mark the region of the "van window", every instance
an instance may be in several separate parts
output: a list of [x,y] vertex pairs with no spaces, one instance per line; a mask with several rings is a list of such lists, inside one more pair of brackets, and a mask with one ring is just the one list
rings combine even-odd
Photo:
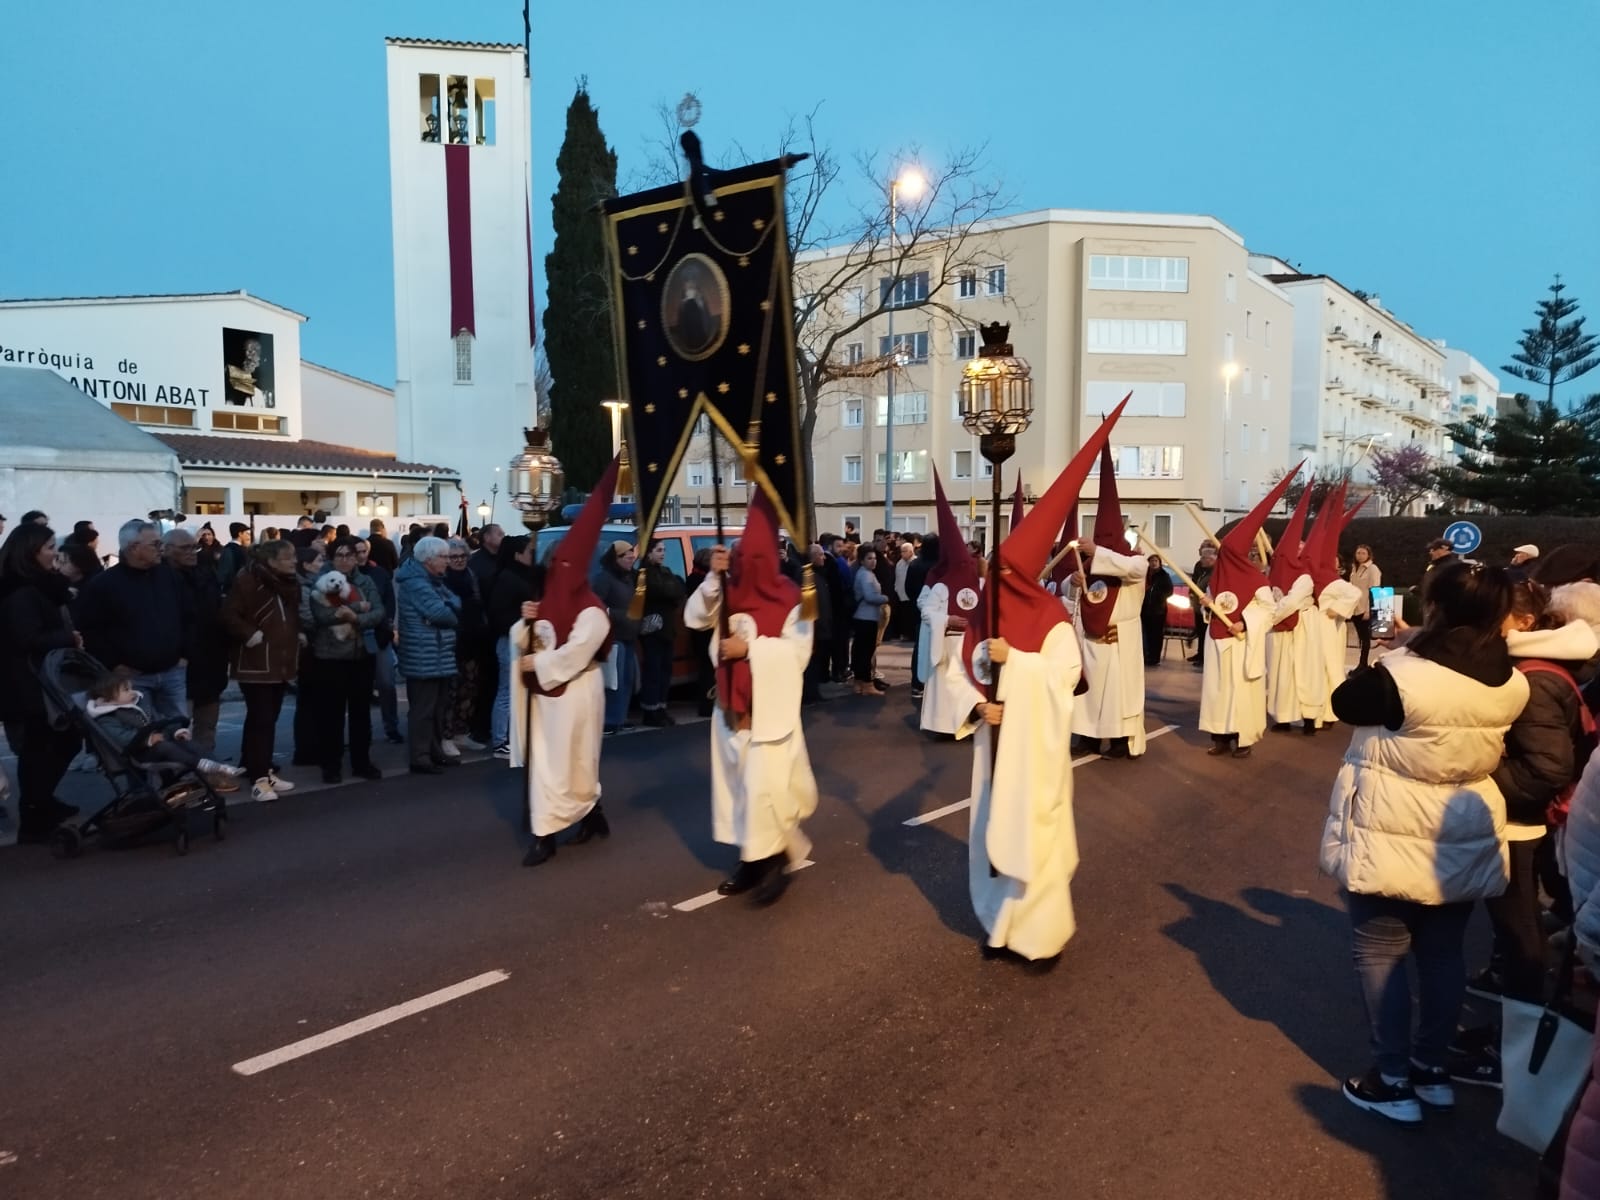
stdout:
[[662,540],[666,552],[664,565],[681,579],[686,579],[688,574],[685,560],[683,540],[677,536],[669,536]]

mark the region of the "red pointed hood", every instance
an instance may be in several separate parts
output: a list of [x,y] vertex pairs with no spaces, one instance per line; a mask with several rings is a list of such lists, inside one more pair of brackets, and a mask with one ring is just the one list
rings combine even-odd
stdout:
[[[1304,539],[1304,527],[1312,489],[1308,484],[1303,489],[1287,524],[1278,541],[1268,572],[1268,581],[1279,596],[1290,591],[1299,576],[1309,573],[1301,544]],[[1276,631],[1289,632],[1297,627],[1300,615],[1296,611],[1273,627]]]
[[594,607],[604,611],[604,606],[591,588],[590,575],[601,530],[609,513],[619,469],[619,459],[613,459],[571,525],[552,551],[546,565],[543,593],[540,602],[540,619],[549,621],[555,632],[556,646],[565,644],[577,618],[584,609]]
[[[1094,545],[1120,554],[1127,552],[1124,525],[1116,481],[1113,455],[1109,441],[1101,450],[1099,472],[1099,491],[1093,538]],[[1093,577],[1091,560],[1088,578],[1089,594],[1082,598],[1078,610],[1085,634],[1093,638],[1104,638],[1108,633],[1121,584],[1118,580]]]
[[925,582],[928,587],[943,582],[947,591],[947,611],[950,616],[967,620],[973,611],[980,587],[980,577],[977,562],[967,544],[945,494],[939,474],[935,468],[934,475],[939,553],[937,561],[928,571]]
[[1337,561],[1338,538],[1342,523],[1346,482],[1342,480],[1337,486],[1329,490],[1316,516],[1306,550],[1307,568],[1312,575],[1315,594],[1319,597],[1327,585],[1338,578]]
[[1371,497],[1371,492],[1359,498],[1356,503],[1343,514],[1340,522],[1339,531],[1341,535],[1347,529],[1358,513]]
[[748,508],[744,530],[730,555],[727,588],[730,614],[744,613],[754,617],[759,637],[780,636],[788,616],[800,602],[800,588],[782,572],[779,542],[779,522],[775,511],[764,491],[757,488]]
[[[1210,580],[1210,594],[1225,606],[1224,594],[1232,596],[1232,613],[1236,613],[1251,601],[1258,589],[1268,585],[1267,576],[1260,566],[1249,561],[1249,553],[1267,515],[1282,498],[1298,471],[1285,475],[1271,491],[1239,522],[1221,539],[1216,566]],[[1210,623],[1210,637],[1222,640],[1233,636],[1231,630],[1214,616]]]
[[1059,599],[1046,591],[1038,580],[1048,560],[1054,540],[1068,512],[1075,506],[1091,466],[1106,443],[1129,398],[1125,397],[1083,445],[1017,528],[997,547],[998,577],[992,568],[979,620],[969,623],[964,655],[971,671],[971,654],[998,617],[998,632],[1015,651],[1037,654],[1053,627],[1066,621],[1066,612]]
[[1008,530],[1008,534],[1015,532],[1025,516],[1025,490],[1021,476],[1019,472],[1013,497]]
[[1056,551],[1064,550],[1052,571],[1051,580],[1056,586],[1059,596],[1065,585],[1079,570],[1079,558],[1076,549],[1066,549],[1069,543],[1079,538],[1079,507],[1076,502],[1064,520]]

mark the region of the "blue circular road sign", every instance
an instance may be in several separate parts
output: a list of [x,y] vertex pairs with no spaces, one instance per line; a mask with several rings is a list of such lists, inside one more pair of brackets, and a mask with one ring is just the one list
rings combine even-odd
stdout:
[[1449,542],[1456,553],[1464,555],[1475,551],[1482,543],[1482,533],[1476,525],[1467,521],[1456,521],[1447,527],[1443,535],[1444,539]]

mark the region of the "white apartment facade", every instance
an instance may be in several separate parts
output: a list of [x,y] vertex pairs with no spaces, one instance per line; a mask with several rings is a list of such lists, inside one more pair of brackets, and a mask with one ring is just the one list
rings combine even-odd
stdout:
[[[1011,343],[1032,368],[1035,413],[1002,477],[1008,509],[1018,470],[1030,496],[1042,494],[1099,421],[1126,393],[1133,394],[1113,440],[1123,513],[1161,548],[1189,556],[1200,533],[1184,513],[1186,503],[1200,507],[1211,528],[1255,503],[1290,455],[1288,419],[1294,306],[1280,289],[1250,269],[1242,237],[1211,217],[1186,215],[1043,210],[987,222],[969,234],[961,254],[965,266],[939,300],[956,310],[952,320],[929,308],[896,309],[893,336],[905,364],[896,371],[892,469],[886,448],[889,408],[885,376],[840,379],[822,400],[813,443],[813,482],[820,530],[840,532],[846,519],[867,531],[883,526],[886,478],[894,470],[894,526],[906,531],[934,530],[933,470],[936,466],[968,534],[988,539],[991,477],[957,411],[961,372],[981,344],[977,327],[996,320],[1011,323]],[[686,520],[710,520],[710,469],[701,443],[695,443],[676,483]],[[889,355],[888,317],[880,314],[850,336],[838,353],[846,364]],[[804,257],[795,267],[795,294],[848,261],[849,247]],[[913,260],[900,286],[918,300],[931,285]],[[850,321],[870,298],[846,294],[828,319]],[[741,512],[746,488],[725,469],[724,502]],[[1092,525],[1098,482],[1092,477],[1084,491],[1079,522]],[[888,288],[887,272],[876,268],[861,280],[865,288]],[[929,262],[945,247],[928,243]]]
[[1298,273],[1281,260],[1256,255],[1254,267],[1292,299],[1295,309],[1294,369],[1290,419],[1291,450],[1325,471],[1350,470],[1355,493],[1370,483],[1371,451],[1377,447],[1392,449],[1411,443],[1420,444],[1435,463],[1451,462],[1455,450],[1445,428],[1455,417],[1453,390],[1443,345],[1424,337],[1383,307],[1378,296],[1363,300],[1330,276]]
[[[1479,416],[1491,420],[1497,415],[1500,390],[1500,378],[1465,350],[1446,346],[1445,351],[1447,381],[1450,388],[1450,420],[1465,422]],[[1453,460],[1459,453],[1460,446],[1452,442],[1450,451]]]

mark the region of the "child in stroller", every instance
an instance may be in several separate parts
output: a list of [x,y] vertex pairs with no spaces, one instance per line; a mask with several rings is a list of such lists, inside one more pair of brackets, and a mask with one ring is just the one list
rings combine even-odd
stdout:
[[116,672],[107,672],[89,689],[85,711],[101,732],[127,755],[131,762],[143,767],[173,766],[198,772],[218,791],[237,791],[232,779],[244,773],[243,769],[203,757],[189,743],[190,730],[181,720],[155,722],[143,707],[143,697],[126,677]]

